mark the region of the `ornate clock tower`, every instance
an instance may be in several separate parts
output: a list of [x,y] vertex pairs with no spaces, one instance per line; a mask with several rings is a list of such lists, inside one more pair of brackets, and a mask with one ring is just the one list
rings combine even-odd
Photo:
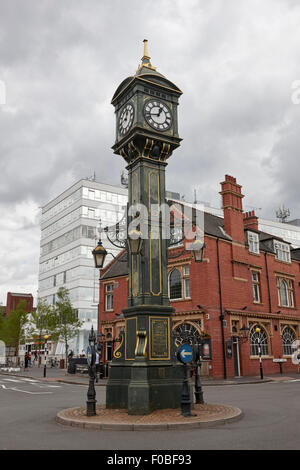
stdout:
[[[168,242],[163,232],[164,221],[160,209],[165,203],[165,170],[168,159],[180,144],[177,115],[178,99],[182,93],[179,88],[161,74],[152,66],[147,48],[147,40],[144,40],[144,55],[135,75],[125,79],[116,90],[112,100],[116,116],[116,141],[113,147],[114,153],[122,156],[127,164],[129,183],[128,189],[129,211],[134,207],[145,207],[146,211],[140,214],[143,236],[142,250],[137,255],[128,251],[129,273],[129,289],[128,306],[123,312],[125,319],[125,331],[120,345],[114,354],[107,389],[106,407],[111,408],[127,408],[129,414],[146,414],[156,409],[180,407],[182,380],[182,369],[175,359],[175,352],[172,339],[172,314],[174,309],[170,307],[167,280],[167,258]],[[128,222],[132,221],[134,213],[128,213]]]

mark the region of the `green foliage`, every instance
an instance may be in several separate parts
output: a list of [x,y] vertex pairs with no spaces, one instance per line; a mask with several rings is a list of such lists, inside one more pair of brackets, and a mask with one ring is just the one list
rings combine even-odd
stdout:
[[31,333],[35,340],[39,340],[39,347],[40,349],[42,339],[44,335],[48,332],[51,326],[51,321],[53,313],[53,307],[48,304],[45,299],[38,301],[36,312],[32,313],[31,318],[31,322],[33,326]]
[[25,331],[29,321],[29,316],[26,310],[26,302],[27,301],[23,300],[18,303],[16,310],[12,310],[9,316],[5,317],[2,321],[0,327],[0,339],[5,342],[7,346],[15,347],[18,353],[19,344],[25,341]]
[[67,347],[69,340],[77,335],[81,326],[83,322],[78,320],[78,315],[77,310],[73,308],[69,298],[69,292],[66,288],[62,287],[57,291],[57,299],[56,304],[51,313],[49,317],[49,331],[51,335],[51,340],[60,340],[65,343],[66,351],[66,359],[67,357]]

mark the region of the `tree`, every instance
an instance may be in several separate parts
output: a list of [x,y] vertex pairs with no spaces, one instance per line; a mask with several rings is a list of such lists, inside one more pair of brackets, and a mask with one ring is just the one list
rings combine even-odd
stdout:
[[8,346],[15,348],[16,356],[18,356],[19,348],[19,344],[25,342],[26,332],[26,327],[29,322],[29,315],[26,311],[26,302],[27,301],[23,300],[18,303],[16,310],[12,310],[9,316],[5,317],[4,321],[2,322],[1,329],[1,338],[6,344]]
[[65,345],[66,364],[67,366],[68,346],[69,341],[77,335],[83,322],[78,320],[78,315],[77,310],[72,307],[69,296],[69,292],[66,288],[62,287],[57,291],[57,299],[56,304],[54,308],[50,317],[49,328],[51,335],[51,339],[55,339],[63,341]]
[[37,307],[36,312],[31,314],[31,321],[34,326],[33,330],[31,332],[33,337],[37,337],[39,353],[40,353],[42,338],[50,329],[53,312],[53,307],[49,305],[45,299],[39,299]]

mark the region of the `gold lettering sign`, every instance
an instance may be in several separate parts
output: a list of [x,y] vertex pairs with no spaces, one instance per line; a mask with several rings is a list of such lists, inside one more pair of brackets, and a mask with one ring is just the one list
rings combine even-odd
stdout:
[[170,339],[169,341],[170,332],[169,319],[162,317],[149,317],[150,327],[150,338],[151,336],[150,345],[150,360],[170,360]]

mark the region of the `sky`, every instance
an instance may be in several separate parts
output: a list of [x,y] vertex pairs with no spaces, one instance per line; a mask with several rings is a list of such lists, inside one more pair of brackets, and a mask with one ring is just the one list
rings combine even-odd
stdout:
[[168,161],[167,174],[167,189],[182,193],[186,200],[193,201],[195,189],[198,199],[220,208],[220,184],[226,173],[234,176],[243,187],[244,210],[256,209],[257,216],[276,220],[276,210],[283,205],[291,210],[291,218],[300,218],[299,182],[300,114],[300,1],[294,0],[81,0],[1,0],[0,7],[0,215],[0,302],[5,304],[7,291],[32,293],[36,297],[40,248],[40,208],[79,179],[96,174],[98,181],[118,185],[125,161],[110,150],[115,140],[115,117],[111,99],[118,85],[127,77],[135,74],[143,53],[143,39],[148,39],[148,48],[152,64],[183,91],[179,108],[179,132],[183,142]]

